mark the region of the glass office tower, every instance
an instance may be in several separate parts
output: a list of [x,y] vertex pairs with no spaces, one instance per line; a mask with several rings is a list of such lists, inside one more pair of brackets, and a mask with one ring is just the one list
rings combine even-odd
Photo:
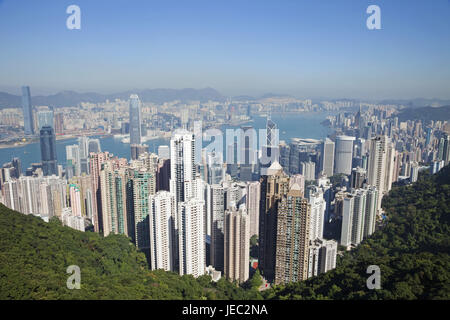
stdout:
[[141,144],[141,110],[140,101],[138,95],[134,94],[133,93],[130,97],[130,105],[129,109],[130,125],[130,145],[132,145],[137,144],[137,145]]
[[56,140],[54,131],[52,127],[48,126],[43,126],[40,131],[40,141],[41,155],[43,174],[46,176],[53,175],[58,175],[57,163],[56,144]]
[[34,134],[33,117],[31,101],[30,88],[27,86],[23,86],[22,89],[22,102],[24,121],[24,130],[25,134]]

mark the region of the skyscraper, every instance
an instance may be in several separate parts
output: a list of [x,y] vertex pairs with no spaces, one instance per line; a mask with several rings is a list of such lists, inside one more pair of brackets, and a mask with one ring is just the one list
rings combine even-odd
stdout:
[[290,145],[286,144],[286,142],[284,141],[280,141],[279,148],[280,158],[279,156],[280,161],[279,162],[280,164],[283,168],[286,173],[289,173],[290,162]]
[[276,125],[271,119],[270,114],[267,119],[266,128],[266,145],[270,147],[277,147],[279,143],[278,138],[277,126]]
[[23,86],[22,89],[22,104],[24,120],[24,133],[27,134],[34,134],[33,116],[33,112],[31,103],[31,99],[30,90],[29,86]]
[[56,144],[56,140],[53,128],[48,126],[44,126],[40,131],[40,144],[41,154],[43,173],[45,176],[52,175],[58,175],[57,161]]
[[72,212],[74,216],[82,217],[81,210],[81,198],[80,189],[77,185],[71,184],[69,186],[69,191],[70,207],[72,208]]
[[275,284],[280,284],[297,281],[305,280],[308,276],[308,267],[310,232],[310,206],[307,201],[302,196],[300,188],[297,184],[294,184],[286,195],[283,196],[278,209],[277,229],[276,233]]
[[22,171],[21,162],[20,158],[14,157],[11,162],[13,167],[14,167],[15,171],[15,177],[18,178],[22,175]]
[[359,189],[354,192],[354,199],[353,212],[351,232],[351,241],[353,245],[357,245],[362,241],[364,233],[365,212],[366,210],[366,198],[367,192],[363,189]]
[[353,195],[348,194],[343,198],[342,203],[342,221],[341,232],[340,245],[344,246],[348,248],[351,244],[352,226],[353,213],[354,201]]
[[337,245],[337,241],[333,240],[316,239],[316,240],[310,242],[308,264],[308,277],[316,276],[320,274],[320,273],[324,273],[335,268],[336,267]]
[[102,164],[102,168],[100,172],[100,187],[102,211],[103,236],[106,236],[110,233],[118,234],[119,233],[128,235],[128,226],[127,215],[128,217],[127,189],[128,175],[125,168],[118,168],[116,163],[111,160]]
[[157,190],[164,190],[169,191],[170,189],[169,185],[170,177],[170,159],[161,159],[158,161],[157,174]]
[[376,188],[372,186],[367,188],[366,201],[365,215],[364,220],[364,227],[363,238],[366,238],[374,233],[376,225],[377,201],[378,203],[378,192]]
[[156,193],[156,179],[154,174],[149,172],[142,168],[138,170],[135,169],[131,178],[132,188],[132,203],[133,203],[131,216],[134,218],[134,238],[137,247],[148,254],[150,250],[150,238],[149,231],[150,233],[149,222],[149,196]]
[[190,274],[196,277],[203,275],[205,272],[205,247],[204,216],[204,201],[192,198],[179,204],[178,215],[177,219],[178,225],[178,239],[179,261],[179,275]]
[[321,239],[323,238],[324,222],[326,206],[326,203],[322,189],[313,185],[309,185],[306,192],[306,197],[311,208],[310,213],[310,240]]
[[91,153],[97,153],[101,152],[101,148],[100,141],[99,139],[93,139],[89,138],[88,141],[88,155]]
[[279,137],[278,130],[276,125],[271,119],[269,114],[267,119],[266,128],[266,144],[261,146],[260,170],[260,174],[265,174],[263,171],[270,167],[271,163],[275,161],[279,161],[280,156]]
[[194,180],[196,169],[194,164],[195,150],[195,139],[193,134],[185,130],[177,130],[173,135],[170,142],[170,154],[171,158],[170,163],[171,169],[170,190],[175,196],[177,203],[185,201],[185,197],[184,186],[185,182]]
[[79,146],[75,144],[76,145],[70,145],[66,146],[66,157],[67,161],[66,170],[70,167],[71,167],[72,173],[75,177],[76,176],[82,175],[81,174],[80,151]]
[[450,161],[450,135],[446,133],[443,135],[443,139],[441,139],[441,141],[443,140],[442,154],[442,158],[440,158],[444,161],[444,165],[447,165]]
[[300,174],[304,176],[306,181],[311,181],[315,180],[315,163],[311,161],[307,161],[307,162],[302,161],[301,163],[300,161]]
[[411,165],[411,167],[410,182],[412,183],[416,182],[418,178],[419,168],[420,168],[418,163],[417,162],[413,162]]
[[347,193],[343,199],[342,212],[342,218],[341,237],[340,244],[348,248],[351,245],[356,246],[365,238],[371,235],[375,231],[376,216],[376,212],[378,197],[378,193],[375,187],[370,187],[363,189],[354,189],[351,193]]
[[241,133],[240,138],[240,158],[237,159],[240,165],[239,177],[241,181],[252,181],[253,175],[253,169],[256,164],[257,156],[257,141],[256,132],[254,128],[250,126],[242,126],[240,132]]
[[387,136],[378,136],[370,140],[369,161],[367,175],[367,181],[369,185],[376,187],[378,194],[377,211],[379,215],[381,212],[381,201],[384,194],[389,191],[391,187],[394,168],[394,153],[395,151]]
[[366,170],[362,169],[364,168],[356,167],[358,168],[353,168],[352,171],[350,181],[350,187],[353,188],[362,188],[366,180]]
[[83,136],[78,138],[79,151],[80,165],[80,174],[84,173],[88,174],[90,173],[89,152],[89,138],[85,136]]
[[321,146],[321,152],[320,171],[322,172],[328,177],[332,176],[334,172],[333,170],[334,162],[335,145],[333,141],[328,138],[326,138],[323,142]]
[[211,152],[206,155],[207,169],[207,180],[208,184],[219,184],[223,181],[224,177],[224,173],[225,173],[222,161],[222,155],[221,153],[217,153],[214,151],[212,152]]
[[242,283],[248,280],[249,276],[249,262],[250,222],[249,216],[248,216],[244,207],[240,209],[228,210],[225,215],[224,228],[225,257],[224,258],[224,276],[231,281],[237,281],[238,283]]
[[254,235],[259,236],[259,226],[260,204],[260,184],[259,180],[254,182],[249,182],[247,185],[247,191],[246,202],[247,212],[249,216],[250,222],[250,238]]
[[137,145],[141,144],[141,104],[138,95],[134,94],[133,93],[130,97],[129,115],[130,119],[130,145]]
[[355,137],[347,136],[336,136],[335,153],[335,162],[334,173],[336,174],[341,173],[347,175],[351,175],[352,164],[353,142],[355,139]]
[[265,278],[272,282],[275,276],[275,246],[277,235],[277,229],[278,205],[284,195],[286,195],[289,189],[289,176],[284,173],[282,167],[278,162],[274,162],[267,171],[267,175],[261,177],[260,184],[261,182],[260,212],[259,235],[259,267]]
[[154,195],[150,195],[149,201],[150,211],[149,225],[150,229],[150,266],[152,270],[161,269],[168,271],[175,271],[175,261],[178,255],[177,248],[177,235],[175,230],[177,213],[175,205],[175,198],[169,191],[159,191]]
[[62,134],[64,130],[64,119],[62,111],[54,114],[54,125],[55,133],[58,134]]
[[52,127],[54,130],[54,115],[53,110],[42,110],[37,112],[38,128],[40,130],[45,126]]
[[[93,205],[92,220],[94,227],[95,232],[103,232],[102,209],[102,205],[100,183],[100,173],[102,168],[102,164],[112,156],[107,152],[102,153],[98,153],[92,154],[89,160],[89,171],[91,176],[92,184],[92,199]],[[81,145],[80,152],[80,158],[81,156],[81,151],[84,146],[85,145]],[[87,142],[86,145],[87,148]]]
[[208,200],[208,204],[210,207],[208,211],[211,213],[211,238],[210,259],[210,263],[215,269],[220,271],[224,271],[224,227],[225,195],[223,186],[219,185],[211,185],[210,190],[210,197]]

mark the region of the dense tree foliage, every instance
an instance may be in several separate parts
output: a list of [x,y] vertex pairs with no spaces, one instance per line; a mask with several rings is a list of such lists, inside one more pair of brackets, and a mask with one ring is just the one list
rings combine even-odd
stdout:
[[[218,283],[211,282],[211,277],[206,275],[196,279],[190,275],[180,276],[175,273],[161,270],[150,271],[143,253],[138,252],[128,238],[122,235],[111,235],[104,238],[93,232],[81,232],[62,226],[58,219],[52,219],[48,224],[37,217],[17,213],[0,204],[0,299],[256,299],[261,297],[256,290],[245,290],[222,278]],[[74,264],[81,268],[81,289],[67,289],[66,282],[71,274],[66,273],[67,267]]]
[[[339,257],[336,269],[303,282],[293,283],[283,286],[278,286],[264,292],[265,298],[274,299],[450,299],[450,240],[449,236],[450,204],[450,166],[446,166],[438,175],[421,174],[418,182],[410,186],[395,187],[383,201],[383,206],[387,211],[388,221],[383,228],[377,231],[368,239],[364,241],[355,249]],[[378,265],[381,271],[381,289],[368,289],[366,283],[369,276],[366,269],[371,265]]]
[[253,235],[250,239],[250,257],[253,258],[258,258],[259,252],[258,237],[255,235]]

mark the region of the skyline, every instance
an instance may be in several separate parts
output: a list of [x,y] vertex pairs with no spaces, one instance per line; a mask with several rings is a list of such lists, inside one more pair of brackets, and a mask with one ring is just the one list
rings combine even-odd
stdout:
[[[450,1],[434,1],[432,5],[424,1],[398,1],[391,3],[384,1],[349,1],[338,3],[327,1],[316,3],[302,1],[262,2],[251,1],[243,4],[235,1],[219,2],[193,1],[188,4],[176,1],[161,3],[137,1],[133,8],[125,1],[105,2],[61,1],[56,4],[50,1],[17,3],[9,0],[0,1],[0,38],[3,43],[9,43],[0,54],[0,90],[18,94],[22,85],[32,86],[32,95],[49,94],[65,90],[108,93],[147,88],[214,88],[226,96],[249,95],[257,96],[270,92],[310,98],[325,97],[363,99],[401,99],[428,98],[449,99],[450,67],[447,61],[450,54],[450,36]],[[366,26],[366,9],[371,3],[381,7],[381,30],[368,30]],[[81,7],[81,30],[67,30],[65,23],[67,18],[66,9],[71,3]]]

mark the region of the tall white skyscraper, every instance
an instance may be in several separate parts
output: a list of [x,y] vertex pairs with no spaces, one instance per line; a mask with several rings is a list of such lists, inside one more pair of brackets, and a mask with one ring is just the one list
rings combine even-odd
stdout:
[[308,162],[300,162],[300,165],[301,173],[305,178],[306,181],[310,181],[315,180],[315,163],[311,161],[306,161]]
[[335,161],[334,172],[335,174],[342,173],[347,175],[351,174],[352,165],[353,143],[356,137],[346,136],[341,136],[336,136],[335,151]]
[[204,201],[192,198],[184,202],[179,203],[178,214],[178,239],[179,261],[179,275],[190,274],[196,277],[205,274],[205,247],[204,216]]
[[90,174],[89,157],[89,150],[88,146],[89,142],[89,138],[85,136],[83,136],[78,138],[79,153],[80,163],[80,174],[84,173],[89,174]]
[[184,192],[185,188],[184,186],[185,182],[193,180],[196,174],[195,163],[195,136],[191,132],[184,130],[176,130],[173,135],[170,142],[170,155],[171,159],[170,164],[171,169],[170,190],[175,196],[177,203],[185,201],[186,198]]
[[247,185],[247,191],[246,202],[247,212],[249,216],[250,224],[250,238],[254,235],[259,235],[259,225],[260,203],[260,195],[261,191],[260,188],[260,184],[259,180],[254,182],[249,182]]
[[342,206],[342,218],[341,239],[340,244],[347,247],[351,245],[356,246],[364,239],[372,234],[375,230],[376,216],[376,210],[378,194],[375,186],[362,189],[353,189],[351,193],[346,193]]
[[74,144],[76,145],[70,145],[66,146],[66,152],[67,166],[72,166],[73,171],[73,175],[77,176],[81,175],[80,149],[79,145]]
[[336,266],[337,246],[337,242],[334,240],[322,240],[320,271],[322,273],[327,272],[335,268]]
[[167,191],[159,191],[158,193],[149,196],[150,215],[149,219],[150,235],[150,262],[152,270],[161,269],[168,271],[174,271],[175,261],[178,255],[177,248],[176,229],[175,230],[177,214],[174,195]]
[[375,230],[376,222],[376,217],[378,197],[378,192],[376,188],[372,186],[367,188],[366,203],[365,213],[364,226],[364,238],[365,238],[373,234]]
[[351,240],[352,244],[355,245],[359,244],[362,241],[364,232],[365,213],[366,209],[366,190],[362,189],[358,189],[354,194],[352,225]]
[[352,195],[348,195],[343,199],[342,210],[342,222],[341,233],[340,244],[343,246],[348,247],[351,245],[352,227],[353,212],[354,200]]
[[419,170],[419,166],[417,162],[413,162],[411,165],[410,183],[411,181],[412,183],[417,181],[418,177]]
[[322,144],[321,148],[320,171],[328,177],[332,176],[334,172],[333,170],[334,166],[334,161],[335,145],[333,141],[328,138],[326,138]]
[[371,139],[370,144],[367,179],[369,185],[376,187],[378,194],[377,211],[379,215],[381,212],[381,202],[383,195],[391,189],[394,170],[394,157],[395,149],[387,136],[378,136]]
[[316,240],[310,242],[309,252],[308,271],[308,277],[316,276],[320,274],[320,273],[324,273],[333,269],[336,267],[337,243],[335,240],[316,239]]
[[312,185],[307,188],[306,197],[311,207],[310,224],[310,240],[321,239],[323,238],[324,219],[326,207],[326,202],[323,196],[323,192],[321,188]]

